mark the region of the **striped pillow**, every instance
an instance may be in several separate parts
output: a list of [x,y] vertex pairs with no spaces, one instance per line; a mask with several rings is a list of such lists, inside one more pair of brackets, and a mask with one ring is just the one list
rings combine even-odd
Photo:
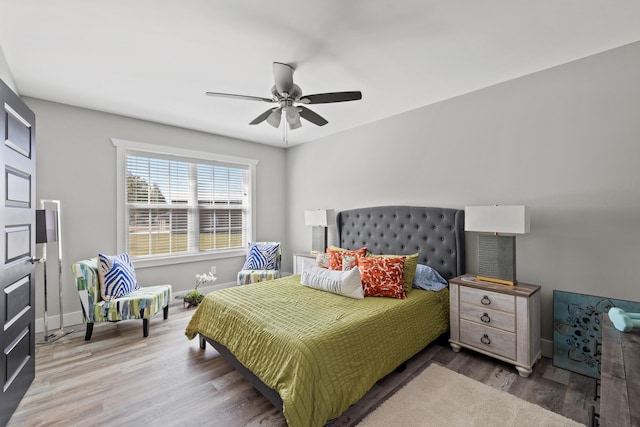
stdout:
[[247,258],[242,270],[272,270],[277,268],[280,245],[279,243],[250,243]]
[[357,267],[346,271],[331,270],[319,267],[305,260],[300,282],[302,285],[348,297],[358,299],[364,299],[364,294],[363,287],[360,278],[360,273]]
[[98,256],[100,288],[102,299],[106,301],[127,295],[140,288],[136,280],[134,267],[127,253],[111,256],[100,253]]

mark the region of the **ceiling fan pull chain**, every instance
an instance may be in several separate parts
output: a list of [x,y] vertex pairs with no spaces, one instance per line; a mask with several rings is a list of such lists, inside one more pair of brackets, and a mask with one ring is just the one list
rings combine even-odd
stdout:
[[283,127],[283,143],[286,145],[288,145],[288,127],[289,126],[285,125]]

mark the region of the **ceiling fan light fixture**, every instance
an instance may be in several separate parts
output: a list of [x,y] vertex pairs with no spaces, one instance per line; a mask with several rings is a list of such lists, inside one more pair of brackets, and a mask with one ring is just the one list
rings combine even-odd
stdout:
[[291,106],[282,107],[285,112],[285,116],[291,130],[301,127],[300,115],[297,107]]
[[281,111],[280,109],[276,109],[269,115],[267,119],[266,118],[267,123],[276,128],[278,128],[281,122]]
[[302,125],[301,121],[298,120],[297,122],[289,123],[289,129],[292,130],[300,128]]

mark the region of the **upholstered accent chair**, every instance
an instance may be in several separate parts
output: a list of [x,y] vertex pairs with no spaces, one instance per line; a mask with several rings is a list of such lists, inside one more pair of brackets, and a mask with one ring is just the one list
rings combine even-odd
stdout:
[[101,297],[97,258],[75,262],[71,267],[74,275],[82,309],[83,321],[87,326],[84,340],[91,340],[94,322],[114,322],[131,319],[143,319],[143,337],[147,337],[149,333],[149,319],[162,310],[164,319],[168,319],[168,312],[172,289],[171,284],[143,287],[127,295],[106,301]]
[[237,285],[243,285],[265,281],[276,279],[281,277],[281,253],[280,242],[256,242],[250,243],[246,260],[242,270],[237,273]]

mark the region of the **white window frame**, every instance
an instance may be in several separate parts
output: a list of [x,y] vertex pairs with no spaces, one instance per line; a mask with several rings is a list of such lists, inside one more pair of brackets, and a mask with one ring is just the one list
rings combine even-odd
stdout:
[[[250,242],[255,240],[255,231],[256,217],[255,213],[256,197],[255,193],[256,183],[256,166],[259,160],[224,155],[161,145],[112,138],[111,140],[116,149],[116,174],[117,198],[116,202],[117,218],[117,237],[116,241],[118,253],[125,252],[127,247],[127,229],[126,194],[126,155],[131,152],[146,152],[151,155],[156,154],[174,156],[186,160],[199,159],[241,165],[247,165],[250,185],[248,198],[249,202],[249,220],[247,232],[247,238]],[[151,258],[139,258],[134,261],[136,268],[152,267],[156,266],[210,260],[242,256],[246,256],[247,248],[226,250],[222,249],[195,254],[175,254],[163,256],[155,256]]]

